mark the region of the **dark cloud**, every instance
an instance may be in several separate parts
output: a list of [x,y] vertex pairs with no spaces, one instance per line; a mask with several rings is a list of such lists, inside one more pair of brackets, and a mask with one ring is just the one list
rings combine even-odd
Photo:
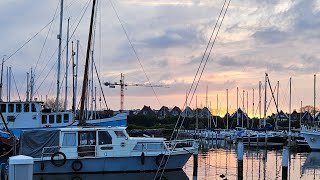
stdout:
[[188,28],[186,27],[182,27],[178,29],[169,29],[164,32],[160,35],[153,37],[146,38],[143,42],[144,46],[150,48],[172,48],[184,46],[190,46],[195,43],[199,43],[198,36],[198,31],[192,27]]
[[269,28],[261,31],[257,31],[251,36],[255,38],[255,39],[264,43],[272,44],[279,43],[286,41],[288,38],[289,34],[285,32],[278,30],[275,28]]

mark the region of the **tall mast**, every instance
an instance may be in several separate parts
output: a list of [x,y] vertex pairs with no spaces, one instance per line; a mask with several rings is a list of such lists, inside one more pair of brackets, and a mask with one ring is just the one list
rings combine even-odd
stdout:
[[227,96],[227,110],[226,119],[227,123],[226,121],[227,125],[227,130],[229,130],[229,125],[228,118],[229,114],[228,109],[228,89],[226,90]]
[[29,99],[29,74],[27,71],[27,85],[26,96],[26,100],[28,103]]
[[289,85],[289,91],[290,89],[289,98],[289,139],[291,142],[291,113],[292,115],[291,110],[291,79],[292,79],[290,76]]
[[267,106],[266,108],[267,104],[267,76],[268,76],[266,72],[265,74],[265,85],[264,94],[265,92],[264,101],[264,128],[266,125],[266,116]]
[[3,58],[1,68],[1,72],[0,87],[0,101],[3,101],[2,97],[2,93],[3,81],[3,72],[4,60],[5,56],[3,56]]
[[[120,98],[121,96],[120,103],[120,111],[121,113],[124,109],[124,85],[125,87],[124,82],[124,74],[121,73],[120,86]],[[187,105],[187,95],[186,97],[186,107]]]
[[73,92],[74,94],[73,105],[74,103],[73,110],[74,114],[76,114],[77,105],[76,101],[77,97],[77,88],[78,72],[78,68],[79,52],[79,40],[77,40],[76,61],[75,65],[74,65],[76,69],[75,68],[75,72],[74,79],[75,77],[74,84],[74,88]]
[[245,117],[243,117],[245,110],[244,111],[245,106],[244,108],[244,102],[245,90],[243,90],[242,103],[242,109],[243,107],[242,111],[241,116],[242,114],[241,118],[242,122],[242,126],[241,126],[243,129],[244,125],[244,119],[243,118]]
[[80,110],[80,115],[79,113],[80,121],[79,125],[85,124],[84,108],[88,85],[88,70],[90,55],[92,38],[93,30],[93,24],[95,12],[96,0],[93,0],[92,11],[91,15],[90,26],[88,42],[86,57],[86,60],[84,74],[81,99]]
[[249,107],[248,109],[249,105],[248,96],[248,90],[247,93],[247,107],[246,111],[247,115],[247,128],[251,127],[249,125],[249,114],[248,116],[249,112]]
[[[255,115],[254,110],[254,104],[255,106],[254,99],[254,88],[253,89],[252,88],[253,92],[252,96],[253,95],[252,103],[253,101],[252,106],[252,117],[253,119]],[[251,127],[253,128],[254,123],[252,118],[252,126]]]
[[34,75],[31,67],[30,78],[30,101],[32,101],[34,92]]
[[219,108],[219,102],[218,93],[217,96],[217,110],[216,123],[216,128],[218,124]]
[[11,67],[9,67],[9,71],[8,74],[9,72],[8,76],[9,74],[8,79],[8,102],[12,101],[11,100],[11,74],[12,70],[11,72]]
[[261,104],[262,106],[261,99],[261,84],[262,84],[260,80],[259,82],[259,126],[261,129],[261,116],[262,118],[261,113],[262,115],[261,110]]
[[198,112],[197,99],[197,95],[196,97],[196,129],[198,129]]
[[316,74],[314,74],[314,118],[315,120],[316,108]]
[[67,40],[66,44],[67,42],[66,49],[66,72],[65,87],[65,96],[64,107],[64,111],[68,110],[67,109],[67,104],[68,88],[68,77],[69,61],[69,28],[70,18],[68,18],[67,33]]
[[238,86],[237,89],[237,126],[239,126],[239,116],[238,111],[239,107],[238,102],[238,93],[239,95],[238,90]]
[[56,112],[60,111],[59,110],[59,103],[60,87],[60,74],[61,58],[61,50],[62,46],[61,48],[62,40],[62,32],[63,16],[63,0],[61,0],[60,7],[60,26],[59,35],[57,36],[59,40],[59,44],[58,57],[58,65],[57,69],[58,67],[57,78],[57,88],[56,105]]

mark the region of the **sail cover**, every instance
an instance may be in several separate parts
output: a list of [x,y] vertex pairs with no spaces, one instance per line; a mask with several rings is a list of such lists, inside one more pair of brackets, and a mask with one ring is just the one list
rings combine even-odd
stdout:
[[34,130],[22,131],[21,135],[20,136],[20,141],[19,154],[22,155],[30,156],[34,158],[41,158],[44,147],[45,149],[44,153],[49,154],[56,152],[58,148],[45,148],[46,147],[58,147],[59,145],[59,138],[60,130],[56,129],[46,129],[44,130]]

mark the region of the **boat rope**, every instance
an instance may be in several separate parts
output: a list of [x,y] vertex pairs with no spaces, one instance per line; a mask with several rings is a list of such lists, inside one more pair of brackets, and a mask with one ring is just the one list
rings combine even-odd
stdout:
[[[227,0],[225,0],[220,12],[220,13],[213,29],[213,33],[212,33],[209,41],[206,48],[204,55],[203,55],[194,79],[193,83],[192,83],[187,95],[186,102],[185,100],[184,106],[187,106],[188,104],[188,99],[190,95],[195,82],[202,64],[206,55],[206,53],[210,44],[211,44],[211,47],[208,54],[203,66],[200,74],[197,80],[197,82],[192,93],[191,100],[189,101],[189,105],[190,105],[197,89],[203,73],[207,63],[212,51],[213,47],[215,43],[220,30],[221,26],[223,22],[227,11],[230,4],[231,0],[229,0],[227,5],[225,9],[225,5],[227,1]],[[184,116],[181,122],[177,133],[175,137],[175,139],[178,138],[179,132],[181,129],[185,119],[185,117]],[[170,159],[171,151],[169,153],[168,159],[166,162],[164,167],[161,172],[161,176],[159,177],[162,177],[169,159]],[[174,132],[176,129],[178,124],[181,117],[181,114],[184,112],[181,112],[175,125]],[[218,24],[223,11],[224,9],[224,12],[217,31],[216,30]],[[158,169],[154,179],[156,178],[160,170],[160,167],[158,167]],[[211,41],[214,34],[215,32],[215,36],[212,43],[211,42]],[[173,135],[173,133],[171,134],[170,140],[172,139]],[[164,159],[163,157],[162,160]],[[161,162],[160,165],[162,162],[161,160]]]
[[51,31],[54,20],[56,17],[57,12],[59,7],[59,2],[56,8],[55,12],[52,19],[53,21],[51,22],[47,33],[43,44],[39,55],[37,60],[36,65],[34,69],[34,73],[35,73],[39,63],[41,57],[45,46],[47,42],[47,40]]
[[[78,22],[77,21],[76,19],[75,22],[70,26],[72,27],[75,23],[76,22],[77,22],[76,26],[71,35],[70,34],[70,38],[71,40],[74,35],[75,35],[75,31],[78,29],[79,25],[83,18],[90,4],[90,0],[88,0],[86,5],[81,11],[82,14]],[[55,62],[51,68],[49,72],[47,71],[48,72],[44,79],[43,80],[40,84],[41,84],[39,87],[38,85],[37,91],[36,89],[35,94],[40,88],[42,84],[43,84],[52,70],[55,66],[57,62]],[[57,47],[54,52],[50,58],[47,64],[48,65],[51,60],[52,60],[58,49]],[[40,74],[39,74],[37,79],[35,81],[35,85],[36,83],[39,79],[40,79],[41,75],[45,70],[45,68],[43,68],[43,69]],[[63,51],[65,50],[66,46],[65,44]],[[63,38],[64,39],[67,37]]]
[[126,30],[113,4],[112,0],[109,0],[110,4],[111,4],[112,8],[114,11],[121,26],[130,45],[132,50],[133,50],[135,56],[138,61],[143,72],[147,79],[148,83],[149,83],[152,90],[160,106],[161,106],[161,105],[160,101],[152,84],[149,77],[148,76],[146,72],[139,56]]

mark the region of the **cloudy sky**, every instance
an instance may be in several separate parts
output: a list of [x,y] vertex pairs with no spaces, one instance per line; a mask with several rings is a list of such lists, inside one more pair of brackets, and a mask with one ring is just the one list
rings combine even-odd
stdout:
[[[245,99],[244,106],[247,107],[247,91],[249,95],[249,113],[252,114],[253,88],[255,93],[254,98],[255,103],[254,112],[258,114],[258,87],[259,81],[264,81],[264,72],[268,73],[273,87],[280,81],[279,100],[280,108],[287,112],[289,105],[289,78],[292,77],[292,109],[299,109],[301,100],[304,105],[313,104],[313,76],[319,72],[320,59],[320,0],[232,0],[204,72],[196,94],[198,101],[198,106],[206,106],[206,87],[208,86],[208,101],[215,113],[217,105],[217,94],[219,98],[219,107],[221,114],[226,108],[226,89],[229,89],[229,109],[233,110],[237,107],[236,88],[239,87],[239,105],[242,106],[243,91],[245,91]],[[102,81],[116,82],[120,80],[120,73],[124,73],[126,82],[132,84],[142,84],[147,83],[167,85],[171,88],[155,88],[156,97],[151,87],[128,87],[125,91],[125,109],[141,108],[144,104],[158,110],[162,105],[172,107],[176,105],[182,107],[185,99],[186,92],[190,87],[202,57],[221,8],[225,0],[103,0],[98,6],[95,40],[95,59]],[[13,74],[11,99],[25,99],[26,93],[26,73],[32,68],[35,72],[35,81],[36,97],[45,101],[46,96],[51,98],[55,97],[56,92],[58,32],[59,28],[59,0],[12,0],[8,1],[0,1],[0,56],[6,55],[5,69],[4,73],[6,77],[6,67],[11,65]],[[65,46],[67,20],[70,16],[70,34],[73,34],[71,41],[80,40],[79,65],[79,82],[82,82],[83,71],[91,6],[91,0],[64,0],[63,47]],[[116,110],[120,108],[120,87],[113,89],[103,87],[110,108]],[[122,23],[136,51],[136,56],[122,28]],[[65,72],[65,47],[62,56],[62,71]],[[276,107],[271,103],[267,113],[274,112]],[[72,84],[70,75],[69,79],[68,92],[70,96]],[[29,38],[33,38],[23,48],[16,52]],[[119,16],[121,24],[112,6],[111,1]],[[320,95],[318,79],[316,92]],[[267,102],[271,96],[269,88]],[[190,106],[195,107],[195,100]],[[96,78],[95,85],[99,89]],[[8,83],[4,82],[5,89]],[[66,82],[63,77],[62,83]],[[62,97],[65,93],[63,88]],[[101,92],[97,91],[98,97]]]

